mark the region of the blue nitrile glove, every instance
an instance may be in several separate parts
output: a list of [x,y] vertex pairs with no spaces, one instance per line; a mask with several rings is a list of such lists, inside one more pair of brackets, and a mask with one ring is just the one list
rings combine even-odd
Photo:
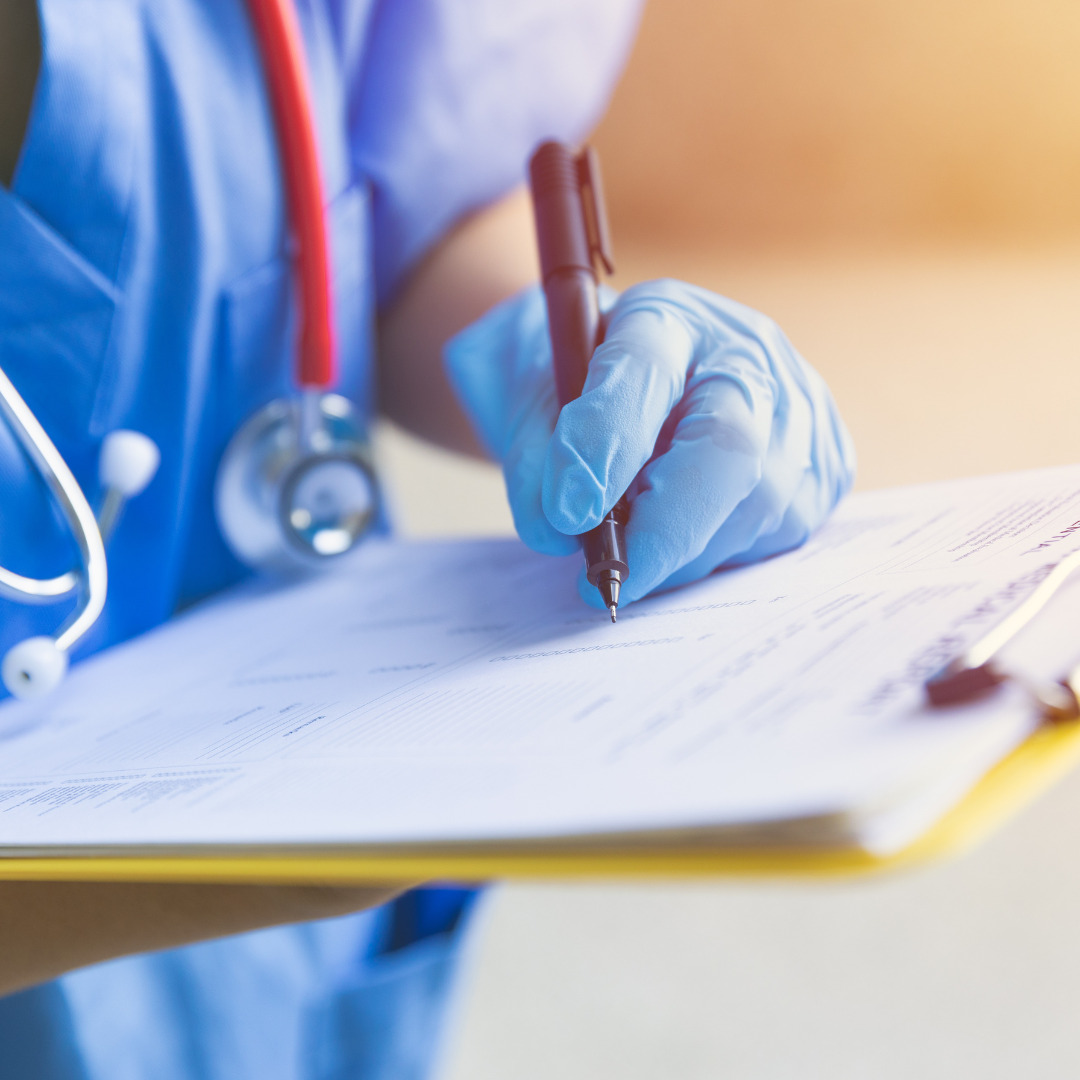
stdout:
[[[854,449],[826,385],[770,319],[738,303],[679,281],[659,280],[630,287],[610,305],[606,339],[593,355],[582,396],[559,412],[553,380],[544,299],[536,286],[501,304],[449,342],[444,353],[449,377],[488,450],[503,466],[515,527],[528,546],[547,554],[569,554],[579,547],[576,536],[595,526],[626,490],[632,506],[625,538],[630,572],[622,591],[623,602],[702,577],[720,566],[749,562],[799,546],[822,521],[852,484]],[[600,596],[581,571],[580,591],[589,604],[601,606]]]

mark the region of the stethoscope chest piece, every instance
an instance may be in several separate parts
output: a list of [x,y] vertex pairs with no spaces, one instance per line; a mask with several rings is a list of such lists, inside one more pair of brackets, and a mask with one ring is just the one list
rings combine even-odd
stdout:
[[297,398],[276,400],[256,412],[235,434],[223,456],[217,477],[215,503],[219,527],[236,556],[250,567],[282,573],[315,568],[352,549],[377,521],[379,494],[369,443],[356,409],[347,399],[335,394],[310,391]]

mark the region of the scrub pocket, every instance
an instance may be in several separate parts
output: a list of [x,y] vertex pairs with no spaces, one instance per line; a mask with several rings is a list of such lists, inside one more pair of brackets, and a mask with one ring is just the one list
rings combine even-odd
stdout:
[[465,933],[461,929],[430,937],[365,962],[362,974],[352,984],[338,992],[333,1006],[322,1012],[308,1030],[312,1079],[325,1080],[428,1080],[434,1073],[447,1021],[451,1019],[456,978],[462,958]]
[[[295,391],[296,319],[295,288],[288,259],[280,256],[244,274],[225,288],[223,307],[225,401],[230,402],[230,429],[268,401]],[[336,389],[359,406],[362,416],[370,417],[373,405],[372,366],[374,352],[373,305],[370,241],[370,196],[368,186],[356,183],[334,199],[328,210],[328,230],[331,249],[334,311],[339,353],[339,377]]]
[[118,289],[7,189],[0,188],[0,364],[63,454],[77,456],[95,427],[95,418],[105,407],[101,393],[111,331],[119,302]]

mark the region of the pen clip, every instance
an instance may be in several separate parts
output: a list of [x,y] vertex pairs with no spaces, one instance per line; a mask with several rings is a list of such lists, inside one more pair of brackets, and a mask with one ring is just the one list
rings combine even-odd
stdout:
[[614,267],[609,226],[606,211],[598,155],[591,146],[586,146],[577,157],[575,162],[585,221],[590,254],[593,259],[598,258],[609,275],[614,273]]

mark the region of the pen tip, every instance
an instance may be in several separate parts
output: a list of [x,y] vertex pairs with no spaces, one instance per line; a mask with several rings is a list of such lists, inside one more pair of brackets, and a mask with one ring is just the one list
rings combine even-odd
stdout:
[[612,623],[616,623],[616,615],[620,597],[621,585],[620,577],[617,571],[608,571],[601,575],[596,584],[604,605],[610,613]]

